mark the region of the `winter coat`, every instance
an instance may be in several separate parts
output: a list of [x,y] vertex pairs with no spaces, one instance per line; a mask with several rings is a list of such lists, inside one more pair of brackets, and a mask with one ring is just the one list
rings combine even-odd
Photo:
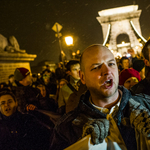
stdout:
[[41,149],[45,150],[49,148],[50,131],[32,116],[28,114],[23,114],[19,112],[17,112],[12,115],[8,117],[4,116],[1,113],[0,116],[0,149],[7,150],[41,150]]
[[[101,112],[97,109],[89,102],[90,93],[88,90],[86,93],[81,96],[79,104],[77,108],[73,111],[66,114],[58,121],[53,134],[53,138],[50,149],[60,150],[65,148],[71,145],[76,142],[82,138],[83,130],[83,126],[90,120],[97,119],[95,120],[102,119],[106,119],[106,114],[105,114]],[[129,103],[129,99],[132,100],[138,104],[149,110],[150,110],[150,104],[149,106],[150,101],[150,97],[145,95],[138,95],[132,96],[130,92],[125,88],[121,86],[121,87],[118,88],[122,91],[122,97],[118,110],[116,114],[113,118],[115,121],[117,125],[121,135],[124,141],[126,148],[130,150],[137,150],[137,141],[136,141],[134,125],[131,126],[129,122],[134,120],[137,117],[131,117],[130,121],[130,117],[134,108],[130,107]],[[131,116],[135,116],[137,115],[133,115]],[[138,108],[139,107],[135,108],[138,109]]]

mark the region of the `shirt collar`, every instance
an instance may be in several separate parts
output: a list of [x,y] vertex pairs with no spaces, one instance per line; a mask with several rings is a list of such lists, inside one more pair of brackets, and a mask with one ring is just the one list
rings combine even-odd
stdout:
[[115,107],[119,107],[120,105],[120,104],[122,97],[122,91],[118,89],[120,97],[116,105],[113,106],[110,110],[106,108],[101,107],[94,105],[92,101],[91,96],[89,98],[90,103],[97,109],[101,112],[105,114],[110,114],[114,111]]

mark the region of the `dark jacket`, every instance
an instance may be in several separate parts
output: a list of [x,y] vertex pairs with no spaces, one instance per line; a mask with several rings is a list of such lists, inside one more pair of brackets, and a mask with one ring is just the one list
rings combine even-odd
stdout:
[[[81,139],[83,130],[83,125],[91,119],[101,119],[106,118],[106,114],[104,114],[97,109],[93,107],[93,106],[89,101],[90,92],[88,91],[83,95],[81,96],[79,104],[77,108],[73,111],[66,114],[60,119],[55,127],[55,129],[53,135],[53,141],[52,141],[50,149],[60,150],[65,148],[71,145]],[[130,112],[132,110],[130,110],[128,102],[130,98],[132,98],[136,101],[140,103],[147,108],[150,109],[150,104],[149,106],[150,101],[150,97],[145,97],[145,95],[138,95],[132,96],[130,92],[126,89],[123,87],[119,87],[119,89],[123,92],[122,97],[118,112],[114,119],[115,120],[117,124],[124,141],[127,148],[127,149],[132,150],[130,149],[135,150],[137,149],[137,145],[135,135],[135,130],[129,126],[124,126],[121,122],[121,120],[125,117],[129,118]]]
[[150,95],[150,79],[146,78],[144,79],[143,80],[139,82],[135,85],[133,87],[132,86],[130,90],[132,94],[136,94],[143,93],[149,95]]
[[14,88],[12,90],[16,97],[18,101],[18,110],[22,112],[25,112],[26,110],[27,105],[32,104],[36,106],[38,108],[40,108],[40,104],[39,100],[42,100],[42,96],[39,89],[31,87],[32,86],[24,86],[18,83],[16,87],[12,87]]
[[7,150],[41,150],[41,149],[45,150],[49,148],[50,131],[32,116],[28,114],[21,114],[20,112],[16,112],[11,116],[7,117],[0,114],[0,149]]

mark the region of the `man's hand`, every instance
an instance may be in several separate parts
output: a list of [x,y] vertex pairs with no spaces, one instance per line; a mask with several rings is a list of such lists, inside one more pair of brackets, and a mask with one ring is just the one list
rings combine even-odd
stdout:
[[35,105],[31,104],[29,104],[26,108],[27,111],[32,110],[33,110],[37,107]]
[[109,121],[106,119],[95,119],[88,121],[83,127],[83,129],[82,138],[89,134],[91,134],[91,139],[93,144],[97,144],[102,143],[104,139],[108,136],[109,126]]

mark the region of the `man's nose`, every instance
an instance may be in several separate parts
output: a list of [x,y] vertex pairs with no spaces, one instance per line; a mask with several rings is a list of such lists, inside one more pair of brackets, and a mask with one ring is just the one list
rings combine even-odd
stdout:
[[108,65],[104,63],[103,64],[101,68],[101,75],[103,76],[108,75],[112,72],[111,71]]
[[9,105],[7,101],[4,105],[5,107]]

